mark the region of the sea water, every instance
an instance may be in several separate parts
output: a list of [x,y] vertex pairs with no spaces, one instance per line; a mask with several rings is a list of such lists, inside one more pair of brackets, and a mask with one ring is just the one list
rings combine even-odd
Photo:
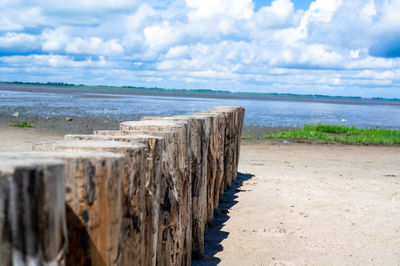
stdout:
[[336,99],[332,102],[304,101],[300,99],[291,100],[251,99],[236,97],[232,99],[222,98],[215,98],[211,96],[191,96],[167,95],[160,93],[152,95],[136,95],[122,92],[109,94],[106,90],[84,90],[54,87],[50,89],[45,87],[40,90],[35,89],[27,90],[0,89],[0,116],[10,115],[17,112],[24,116],[56,116],[101,117],[118,120],[134,120],[144,116],[153,115],[157,116],[184,115],[203,110],[219,105],[232,105],[241,106],[246,108],[245,125],[265,127],[297,127],[305,124],[318,123],[344,124],[365,128],[377,128],[400,129],[400,102],[391,102],[387,104],[377,101],[370,101],[366,103],[354,101],[348,104],[345,100]]

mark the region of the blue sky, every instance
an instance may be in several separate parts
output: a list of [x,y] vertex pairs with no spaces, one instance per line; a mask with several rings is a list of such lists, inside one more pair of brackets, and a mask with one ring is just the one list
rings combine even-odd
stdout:
[[168,1],[152,0],[144,2],[136,0],[71,0],[67,2],[59,0],[0,0],[0,81],[51,81],[100,85],[124,85],[187,89],[208,89],[238,91],[270,92],[400,98],[400,0],[317,0],[313,1],[267,0],[182,0]]

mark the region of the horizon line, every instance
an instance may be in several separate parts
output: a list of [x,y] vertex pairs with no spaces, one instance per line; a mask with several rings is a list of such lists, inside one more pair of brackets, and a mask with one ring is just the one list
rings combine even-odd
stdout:
[[236,91],[238,92],[222,90],[204,89],[180,89],[172,88],[149,87],[126,85],[121,86],[111,85],[97,85],[79,84],[60,82],[41,82],[19,81],[0,81],[0,84],[30,85],[54,86],[65,87],[82,87],[104,89],[123,89],[146,90],[155,90],[167,92],[178,92],[201,93],[226,94],[249,95],[258,96],[256,95],[265,96],[275,96],[298,97],[330,98],[348,99],[359,100],[373,100],[396,101],[400,101],[400,98],[373,97],[351,96],[335,95],[313,94],[301,94],[281,92],[252,92]]

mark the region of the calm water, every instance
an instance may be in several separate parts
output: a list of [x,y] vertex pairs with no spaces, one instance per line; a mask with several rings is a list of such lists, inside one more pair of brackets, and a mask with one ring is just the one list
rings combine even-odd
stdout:
[[400,129],[400,105],[370,104],[346,104],[311,102],[263,100],[235,99],[224,99],[189,97],[177,97],[130,95],[113,95],[97,93],[77,92],[77,91],[66,93],[13,91],[0,89],[0,116],[10,115],[16,111],[25,116],[82,116],[103,117],[119,120],[132,120],[142,116],[151,115],[169,115],[188,114],[219,105],[238,105],[246,108],[245,125],[276,127],[280,126],[289,127],[296,127],[304,124],[321,122],[340,124],[342,119],[347,120],[346,125],[354,125],[360,127],[375,127]]

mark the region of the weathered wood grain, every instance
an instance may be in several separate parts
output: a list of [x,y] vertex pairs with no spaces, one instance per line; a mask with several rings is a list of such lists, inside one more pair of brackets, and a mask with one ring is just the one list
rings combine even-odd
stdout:
[[239,107],[238,108],[239,117],[239,121],[238,125],[239,129],[237,133],[237,155],[236,160],[237,158],[236,165],[236,170],[235,168],[236,175],[236,177],[238,172],[238,168],[240,157],[240,149],[242,134],[244,124],[245,112],[245,108]]
[[208,169],[210,173],[207,186],[208,194],[208,224],[212,224],[215,210],[218,209],[219,202],[222,198],[225,190],[225,175],[226,177],[225,168],[225,139],[226,123],[226,119],[225,115],[217,112],[203,111],[192,115],[198,116],[201,115],[210,117],[212,121],[211,128],[211,142],[209,152],[209,165]]
[[[121,265],[146,265],[145,262],[152,263],[152,260],[155,260],[155,255],[150,250],[156,250],[155,244],[157,243],[158,235],[153,235],[156,229],[154,227],[159,225],[153,221],[158,218],[159,204],[155,199],[159,199],[159,184],[161,179],[162,159],[161,159],[164,146],[164,140],[162,137],[146,135],[123,135],[118,131],[106,131],[102,136],[101,131],[96,135],[65,135],[65,141],[85,140],[98,141],[115,141],[124,142],[141,143],[147,146],[147,152],[143,161],[136,162],[144,165],[146,178],[145,187],[145,198],[137,198],[136,201],[132,202],[133,206],[145,205],[145,208],[135,210],[142,213],[137,221],[132,221],[140,229],[134,231],[130,236],[132,242],[129,249],[125,249],[125,252],[121,253]],[[145,239],[149,238],[153,238],[151,242]],[[144,201],[144,203],[139,204],[139,202]],[[146,251],[148,252],[146,256]]]
[[224,190],[231,187],[232,182],[233,178],[234,160],[234,145],[235,141],[234,136],[234,112],[230,110],[224,110],[226,109],[219,110],[215,110],[211,109],[211,110],[205,112],[221,114],[225,119],[225,128],[224,151]]
[[[162,232],[159,236],[159,242],[157,254],[157,265],[191,265],[191,239],[192,225],[191,215],[192,206],[191,202],[192,198],[191,177],[191,158],[189,130],[189,126],[187,122],[181,121],[157,120],[150,120],[148,121],[130,121],[121,123],[119,128],[123,131],[129,131],[139,133],[156,134],[165,137],[166,143],[166,149],[163,158],[168,169],[166,175],[167,177],[162,187],[166,187],[164,199],[168,201],[161,200],[161,212],[163,227]],[[177,201],[178,212],[172,211],[170,199],[175,197]]]
[[[66,209],[68,225],[69,250],[63,258],[62,252],[57,252],[58,257],[49,262],[71,265],[190,265],[192,257],[198,259],[204,255],[204,235],[207,224],[212,224],[214,212],[217,208],[225,190],[231,186],[237,175],[240,150],[240,142],[245,112],[244,108],[232,106],[219,106],[188,116],[158,117],[146,117],[139,121],[128,121],[120,124],[120,131],[97,131],[92,135],[65,135],[66,142],[47,143],[36,145],[33,149],[48,152],[34,152],[20,156],[28,157],[35,155],[37,160],[59,159],[64,165]],[[9,255],[15,253],[20,261],[26,260],[26,250],[10,249],[10,241],[2,241],[11,237],[4,217],[6,200],[0,200],[0,265],[10,265],[12,259]],[[65,236],[51,241],[54,245],[45,248],[47,253],[54,255],[54,250],[66,252],[67,237]],[[40,252],[34,255],[39,264],[48,263]],[[0,188],[6,187],[0,178]]]
[[114,131],[102,130],[93,132],[96,134],[111,136],[120,135],[132,137],[139,137],[145,134],[160,135],[168,145],[163,145],[162,162],[162,170],[160,184],[159,220],[158,239],[156,249],[157,253],[156,257],[156,265],[179,265],[178,261],[180,259],[179,254],[180,254],[179,247],[182,248],[181,241],[182,236],[179,215],[180,217],[179,199],[177,185],[179,175],[178,150],[178,144],[176,141],[179,135],[177,132],[161,131],[156,133],[143,129],[144,130],[128,131]]
[[171,116],[169,117],[145,117],[141,120],[155,120],[160,119],[178,121],[186,121],[189,126],[189,139],[191,154],[191,170],[192,192],[192,257],[196,259],[200,258],[204,256],[204,243],[205,223],[207,216],[207,157],[210,133],[210,117],[178,116]]
[[[74,141],[66,142],[61,141],[38,144],[34,146],[34,150],[49,151],[73,151],[77,152],[84,151],[104,152],[104,151],[124,154],[123,177],[120,181],[109,174],[118,170],[112,165],[103,165],[104,167],[100,173],[108,173],[106,182],[107,190],[98,189],[99,194],[96,198],[99,202],[98,206],[89,202],[86,204],[88,209],[93,208],[92,217],[82,213],[84,219],[88,219],[87,226],[88,233],[93,243],[106,265],[115,264],[121,264],[121,254],[132,253],[132,243],[136,251],[137,246],[141,244],[141,240],[130,238],[134,233],[138,236],[143,236],[143,232],[140,231],[141,227],[138,222],[144,218],[141,218],[144,212],[145,205],[143,200],[145,188],[145,176],[143,167],[144,155],[146,151],[145,145],[122,142],[94,141]],[[103,232],[98,228],[101,222],[107,221],[106,216],[109,216],[110,222],[115,229]],[[103,209],[102,205],[109,205],[109,213]]]
[[[108,232],[105,236],[112,235],[119,236],[115,230],[121,230],[120,219],[116,222],[113,217],[121,214],[121,204],[108,204],[107,198],[102,197],[104,191],[106,195],[113,197],[114,192],[111,185],[116,180],[122,181],[124,174],[124,155],[108,152],[95,152],[75,151],[73,152],[31,152],[21,154],[31,156],[35,158],[55,158],[63,161],[65,165],[64,171],[65,181],[65,195],[69,246],[65,261],[65,265],[85,265],[89,264],[102,265],[106,265],[105,259],[94,244],[93,239],[100,238],[103,243],[107,243],[103,233]],[[94,225],[96,229],[91,231],[92,235],[89,235],[86,228]],[[114,250],[115,255],[118,256],[118,250]],[[115,238],[115,242],[120,241]]]
[[243,125],[245,113],[245,109],[241,107],[235,106],[219,106],[209,109],[210,112],[228,113],[232,113],[234,119],[230,121],[231,124],[230,129],[232,132],[233,139],[233,143],[232,156],[233,154],[232,163],[232,181],[236,180],[237,173],[240,153],[240,144]]
[[[147,138],[153,150],[154,161],[157,161],[157,169],[161,167],[160,171],[154,171],[154,179],[158,182],[159,192],[159,197],[153,197],[153,193],[149,192],[148,196],[154,198],[158,198],[157,206],[148,205],[147,213],[153,213],[157,211],[158,222],[157,223],[158,229],[151,232],[157,232],[154,242],[152,242],[151,248],[146,248],[147,257],[152,257],[151,265],[159,265],[158,261],[162,256],[158,253],[161,249],[161,243],[160,236],[166,229],[164,228],[175,228],[179,210],[178,203],[177,194],[174,181],[169,173],[168,165],[172,165],[172,162],[167,162],[164,155],[170,148],[166,149],[165,143],[172,142],[177,139],[177,134],[172,133],[170,134],[163,133],[153,134],[146,130],[134,132],[127,131],[105,130],[94,131],[95,135],[110,137],[112,138],[117,137],[126,137],[137,140],[143,139],[145,142]],[[169,251],[174,249],[174,244],[162,247],[162,251],[170,256],[170,260],[175,262],[176,258],[175,253]],[[178,235],[172,233],[168,235],[170,241],[163,241],[170,243],[175,242],[170,239],[171,237],[178,238]],[[152,183],[147,183],[150,188]],[[150,164],[148,168],[152,168]]]
[[62,161],[48,158],[37,158],[20,154],[0,153],[0,160],[0,265],[8,266],[15,265],[56,265],[62,262],[67,245],[64,191],[64,166]]

